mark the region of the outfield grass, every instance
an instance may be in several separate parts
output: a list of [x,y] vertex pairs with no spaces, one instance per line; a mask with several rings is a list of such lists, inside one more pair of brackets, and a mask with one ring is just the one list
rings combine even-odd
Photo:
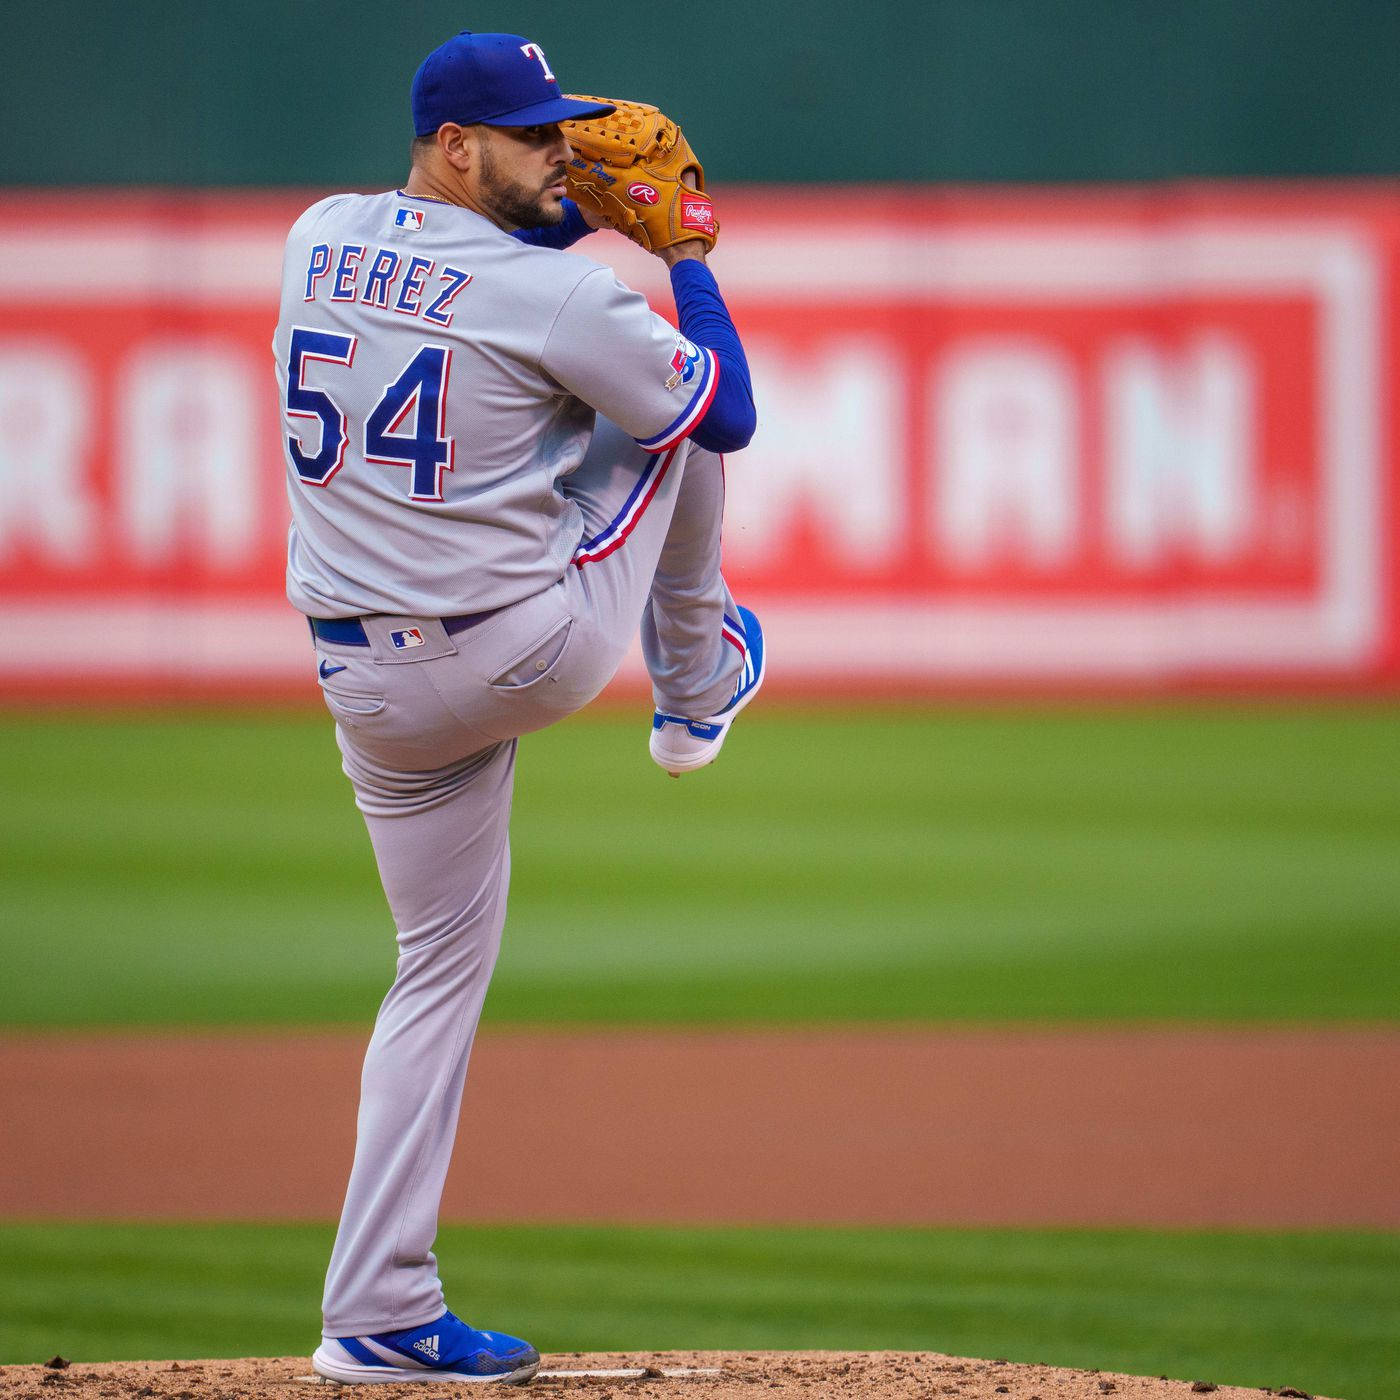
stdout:
[[[1242,1234],[949,1230],[677,1230],[531,1227],[445,1230],[438,1246],[450,1302],[471,1320],[527,1336],[544,1350],[759,1349],[918,1349],[1257,1386],[1292,1386],[1349,1400],[1392,1400],[1400,1362],[1400,1236],[1370,1234]],[[0,1362],[42,1361],[55,1352],[81,1360],[307,1354],[315,1342],[320,1281],[331,1233],[327,1227],[0,1225]]]
[[[1247,708],[1216,705],[1175,708],[803,712],[757,711],[743,719],[716,769],[673,783],[646,759],[644,726],[633,716],[584,717],[524,741],[513,829],[514,889],[506,945],[486,1015],[497,1022],[773,1022],[863,1020],[1395,1021],[1400,970],[1400,707]],[[7,973],[0,1020],[14,1026],[367,1022],[393,970],[391,930],[365,838],[322,715],[157,714],[0,719],[0,864],[4,871],[0,951]]]

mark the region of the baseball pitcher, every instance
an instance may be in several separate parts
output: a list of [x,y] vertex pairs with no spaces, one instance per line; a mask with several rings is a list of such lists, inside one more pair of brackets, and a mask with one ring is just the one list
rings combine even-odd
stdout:
[[[745,354],[705,257],[719,230],[701,167],[675,125],[648,105],[563,96],[541,46],[517,35],[461,33],[428,55],[412,81],[413,166],[401,190],[326,198],[303,213],[287,239],[275,350],[291,511],[287,595],[310,622],[316,672],[396,924],[399,959],[364,1061],[354,1163],[326,1282],[315,1370],[334,1381],[527,1381],[540,1364],[536,1349],[516,1337],[475,1329],[447,1311],[432,1249],[471,1045],[502,935],[509,873],[508,823],[517,739],[579,710],[610,680],[638,627],[655,697],[649,751],[666,771],[679,775],[710,763],[766,674],[762,632],[752,612],[735,604],[720,574],[721,459],[749,442],[756,421]],[[602,265],[564,250],[604,223],[633,238],[669,266],[679,333]],[[477,1126],[526,1139],[533,1127],[525,1105],[518,1121]]]

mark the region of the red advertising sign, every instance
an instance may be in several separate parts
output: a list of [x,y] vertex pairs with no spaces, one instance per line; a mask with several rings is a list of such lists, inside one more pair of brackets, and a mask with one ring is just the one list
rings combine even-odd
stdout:
[[[752,447],[728,462],[727,568],[737,592],[760,607],[786,682],[868,690],[966,686],[1392,683],[1400,674],[1393,557],[1396,451],[1390,411],[1400,207],[1395,188],[1371,187],[999,193],[793,190],[728,195],[715,267],[750,352],[761,426]],[[285,689],[305,679],[311,659],[304,626],[281,598],[286,519],[280,423],[269,354],[283,232],[307,200],[278,197],[54,196],[0,197],[0,690]],[[581,245],[670,312],[663,267],[619,239],[603,234]]]

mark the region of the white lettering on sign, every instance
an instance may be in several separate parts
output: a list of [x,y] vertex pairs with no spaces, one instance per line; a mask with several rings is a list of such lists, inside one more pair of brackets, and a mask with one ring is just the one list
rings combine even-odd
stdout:
[[855,339],[831,343],[810,358],[791,359],[770,343],[756,342],[748,350],[754,384],[761,386],[759,428],[744,461],[762,465],[761,469],[730,473],[726,506],[725,553],[739,566],[760,566],[781,556],[794,523],[804,518],[820,531],[825,554],[853,569],[885,567],[905,528],[904,405],[899,360],[880,343]]
[[1251,372],[1245,353],[1220,334],[1198,336],[1181,355],[1173,356],[1143,341],[1128,341],[1109,348],[1103,368],[1106,421],[1106,513],[1110,547],[1123,562],[1138,567],[1151,565],[1170,549],[1183,549],[1203,561],[1220,563],[1244,548],[1255,519]]
[[1072,365],[1053,347],[1018,340],[967,344],[953,348],[934,369],[932,393],[931,458],[938,471],[930,502],[932,535],[939,557],[957,568],[979,568],[1011,558],[1048,571],[1074,554],[1079,520],[1078,411]]
[[129,557],[142,564],[165,562],[192,544],[214,565],[236,567],[245,564],[255,545],[258,451],[254,436],[265,386],[241,351],[219,344],[162,341],[139,346],[118,376],[117,402],[123,407],[116,452],[117,506]]
[[92,398],[90,375],[80,358],[67,350],[31,340],[0,343],[0,560],[29,544],[48,560],[62,565],[83,564],[95,544],[96,509],[87,477]]

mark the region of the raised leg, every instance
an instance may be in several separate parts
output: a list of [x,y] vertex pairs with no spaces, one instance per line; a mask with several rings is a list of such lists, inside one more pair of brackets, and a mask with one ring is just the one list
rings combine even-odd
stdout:
[[722,459],[685,442],[671,454],[649,457],[612,424],[600,420],[591,451],[564,489],[584,513],[585,533],[567,581],[576,609],[596,618],[608,635],[626,646],[641,626],[643,650],[658,706],[700,716],[712,713],[732,696],[743,658],[721,638],[724,612],[734,606],[719,570],[724,487]]

